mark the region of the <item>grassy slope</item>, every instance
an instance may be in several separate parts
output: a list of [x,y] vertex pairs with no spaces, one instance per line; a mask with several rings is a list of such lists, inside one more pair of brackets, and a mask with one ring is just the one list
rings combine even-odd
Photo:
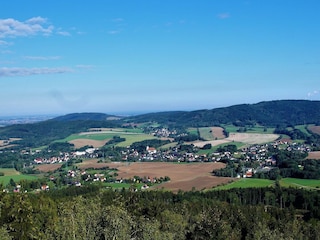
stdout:
[[28,175],[22,174],[14,169],[12,168],[0,168],[0,172],[2,172],[6,175],[2,176],[0,176],[0,183],[1,183],[5,186],[9,183],[11,178],[17,183],[18,182],[21,180],[25,179],[26,180],[33,180],[39,178],[37,177],[32,175]]
[[[225,190],[233,188],[239,188],[260,187],[266,187],[273,186],[275,182],[276,181],[265,179],[244,178],[246,179],[242,179],[236,180],[232,183],[214,188],[216,190]],[[312,189],[316,189],[320,188],[320,180],[308,179],[286,178],[284,178],[280,180],[280,185],[283,187],[294,187]]]

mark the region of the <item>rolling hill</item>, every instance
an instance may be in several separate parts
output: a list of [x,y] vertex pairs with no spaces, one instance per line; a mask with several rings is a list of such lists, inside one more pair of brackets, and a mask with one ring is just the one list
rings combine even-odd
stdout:
[[241,126],[258,124],[269,127],[284,126],[307,124],[320,124],[320,101],[296,100],[279,100],[277,101],[270,101],[253,104],[243,104],[227,107],[208,110],[186,111],[176,111],[152,113],[121,118],[119,117],[102,113],[75,113],[32,124],[16,124],[0,128],[0,139],[21,138],[18,145],[26,147],[33,147],[48,144],[55,140],[64,138],[74,133],[85,131],[90,128],[109,127],[120,127],[127,123],[132,123],[155,122],[173,127],[180,127],[184,128],[191,127],[217,126],[223,124],[232,124],[237,126]]

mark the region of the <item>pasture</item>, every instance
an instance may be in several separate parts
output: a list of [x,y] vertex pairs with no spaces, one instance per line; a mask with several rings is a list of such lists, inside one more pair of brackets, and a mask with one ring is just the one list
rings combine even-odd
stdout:
[[[240,179],[234,179],[234,181],[228,184],[216,187],[214,190],[226,190],[234,188],[242,188],[263,187],[270,187],[274,186],[275,182],[274,180],[264,179],[247,178],[244,178]],[[310,179],[287,178],[286,178],[282,178],[279,182],[281,187],[305,188],[308,189],[320,189],[320,180]]]
[[114,129],[103,129],[99,131],[94,131],[82,132],[78,134],[73,134],[66,138],[58,141],[61,142],[68,142],[74,144],[76,149],[85,146],[102,147],[110,140],[115,136],[119,136],[121,138],[125,138],[126,140],[115,145],[121,147],[126,147],[132,144],[132,143],[141,141],[149,139],[153,139],[157,138],[148,134],[141,133],[141,131],[136,129],[126,129],[116,128]]
[[4,185],[5,186],[9,183],[11,178],[17,183],[18,182],[21,180],[34,180],[38,178],[38,177],[32,175],[28,175],[22,174],[14,169],[12,168],[0,168],[0,172],[4,173],[4,176],[0,176],[0,183]]
[[243,179],[236,179],[232,182],[228,184],[216,187],[214,190],[226,190],[234,188],[250,188],[259,187],[257,188],[264,187],[270,187],[274,185],[274,181],[273,180],[265,179],[246,178],[245,178],[241,178]]
[[[254,126],[246,126],[247,132],[247,133],[251,133],[272,134],[274,132],[275,128],[265,128],[264,126],[256,125]],[[222,125],[226,130],[226,131],[230,133],[234,133],[238,132],[238,131],[240,127],[229,124],[224,124]]]
[[307,179],[289,178],[284,178],[280,180],[280,185],[284,187],[294,187],[312,189],[320,189],[320,180],[312,179]]

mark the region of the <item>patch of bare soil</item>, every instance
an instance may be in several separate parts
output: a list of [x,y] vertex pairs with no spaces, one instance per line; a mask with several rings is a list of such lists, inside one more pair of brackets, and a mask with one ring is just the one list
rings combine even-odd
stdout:
[[100,140],[102,141],[98,140],[86,139],[74,139],[76,140],[69,141],[69,143],[74,144],[75,148],[80,148],[86,146],[92,146],[96,148],[104,146],[108,141],[109,140]]
[[212,127],[211,130],[212,130],[212,134],[214,138],[221,139],[225,138],[224,132],[223,131],[224,129],[220,127]]
[[308,129],[312,132],[316,134],[319,134],[320,136],[320,126],[308,126]]
[[118,162],[110,162],[106,163],[98,162],[98,160],[96,159],[89,159],[91,160],[86,160],[81,163],[78,163],[77,166],[81,169],[95,168],[97,169],[105,167],[113,168],[117,168],[122,166],[126,163]]
[[319,159],[320,161],[320,151],[312,151],[314,152],[309,152],[307,158],[308,159]]
[[62,164],[42,164],[40,165],[39,165],[35,168],[37,169],[41,172],[51,172],[56,170],[60,168]]

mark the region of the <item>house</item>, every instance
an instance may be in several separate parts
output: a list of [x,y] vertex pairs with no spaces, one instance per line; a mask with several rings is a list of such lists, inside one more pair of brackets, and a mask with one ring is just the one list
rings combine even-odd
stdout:
[[147,145],[146,150],[149,154],[154,154],[158,151],[153,147],[150,147],[148,146]]

